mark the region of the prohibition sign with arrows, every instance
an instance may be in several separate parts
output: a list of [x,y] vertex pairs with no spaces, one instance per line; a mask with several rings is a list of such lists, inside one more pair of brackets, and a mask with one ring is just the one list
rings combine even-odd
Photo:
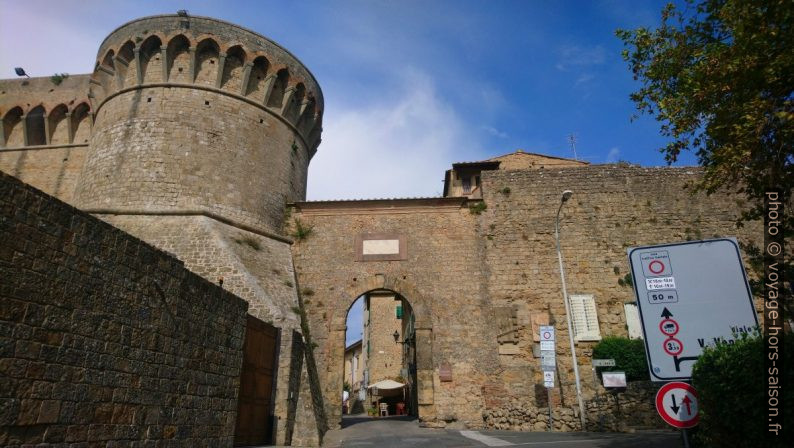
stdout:
[[656,408],[663,420],[672,426],[679,428],[690,428],[696,426],[699,420],[697,393],[693,387],[687,383],[679,382],[670,382],[661,387],[656,396]]

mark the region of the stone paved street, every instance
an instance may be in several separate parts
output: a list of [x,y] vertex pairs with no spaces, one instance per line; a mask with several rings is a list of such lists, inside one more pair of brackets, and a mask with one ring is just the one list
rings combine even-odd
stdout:
[[417,420],[410,417],[394,417],[374,419],[363,416],[345,416],[343,420],[343,429],[331,431],[326,435],[324,447],[376,447],[380,448],[429,447],[479,447],[514,446],[518,447],[613,448],[627,448],[641,446],[645,448],[676,448],[683,446],[679,433],[672,431],[647,431],[630,434],[618,433],[589,433],[575,432],[561,433],[498,431],[469,431],[420,428]]

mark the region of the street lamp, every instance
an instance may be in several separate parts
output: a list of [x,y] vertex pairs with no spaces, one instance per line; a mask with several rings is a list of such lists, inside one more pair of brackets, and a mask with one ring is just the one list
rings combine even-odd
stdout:
[[555,226],[555,230],[556,246],[559,265],[563,296],[565,307],[569,338],[574,371],[577,396],[580,412],[580,416],[583,432],[585,429],[585,409],[583,404],[578,366],[575,349],[571,320],[571,315],[564,272],[560,246],[559,225],[560,212],[564,204],[569,200],[573,193],[571,190],[566,190],[562,193],[561,202],[556,215]]

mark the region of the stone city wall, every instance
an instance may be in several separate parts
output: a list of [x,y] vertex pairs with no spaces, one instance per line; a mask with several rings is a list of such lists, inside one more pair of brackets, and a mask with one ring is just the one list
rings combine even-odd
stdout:
[[[484,212],[475,200],[451,206],[452,197],[429,206],[428,200],[400,201],[339,201],[296,204],[295,217],[314,230],[292,248],[301,284],[315,291],[305,307],[315,340],[331,426],[337,423],[344,343],[345,312],[358,295],[376,288],[390,289],[404,296],[416,312],[420,418],[427,425],[474,428],[495,425],[494,415],[508,416],[518,408],[527,415],[538,415],[547,409],[536,335],[538,325],[548,322],[557,328],[557,385],[551,398],[568,430],[580,428],[576,402],[565,315],[554,240],[554,219],[563,189],[572,189],[574,194],[561,213],[562,250],[566,267],[569,293],[594,295],[600,336],[628,336],[624,304],[634,301],[633,289],[625,284],[628,267],[626,249],[631,246],[735,235],[744,244],[757,242],[762,234],[756,221],[737,228],[736,222],[743,200],[726,194],[690,195],[687,185],[701,174],[698,168],[647,168],[611,165],[532,170],[483,172]],[[359,261],[355,240],[366,233],[407,237],[406,257],[398,260]],[[603,387],[593,388],[590,361],[595,341],[581,341],[576,344],[589,422],[604,421],[599,414],[618,407],[602,403]],[[632,392],[631,402],[637,402],[629,425],[645,426],[655,418],[640,392]],[[523,429],[538,423],[531,419],[498,421],[500,429]],[[441,381],[441,369],[451,373],[451,381]],[[422,327],[430,340],[423,343]],[[423,353],[431,355],[423,367]]]
[[[488,294],[493,308],[512,308],[517,316],[515,344],[500,344],[500,364],[505,373],[482,386],[490,391],[487,406],[490,410],[507,412],[514,407],[543,410],[546,401],[534,320],[546,318],[555,326],[557,343],[557,384],[551,401],[567,408],[576,407],[576,397],[554,234],[555,216],[564,190],[572,189],[573,195],[563,208],[560,217],[561,245],[569,294],[592,294],[595,298],[600,336],[628,336],[624,304],[635,301],[633,288],[624,282],[629,270],[626,248],[641,245],[734,236],[743,244],[757,243],[763,235],[759,222],[751,222],[740,228],[735,225],[744,200],[722,193],[693,195],[688,185],[699,178],[700,168],[647,168],[617,165],[597,165],[560,169],[483,172],[484,203],[488,206],[480,217],[481,239],[485,242]],[[593,401],[603,388],[594,391],[591,370],[592,349],[596,341],[575,343],[585,402]],[[647,417],[635,413],[631,416],[642,426]],[[577,417],[571,420],[573,430],[580,425]],[[536,388],[525,388],[523,384],[535,384]],[[511,426],[517,430],[522,424]]]
[[247,302],[186,270],[181,262],[129,235],[36,190],[0,172],[0,259],[2,307],[0,314],[0,381],[3,406],[0,415],[0,445],[9,447],[42,443],[85,447],[142,442],[174,447],[231,446],[233,440]]

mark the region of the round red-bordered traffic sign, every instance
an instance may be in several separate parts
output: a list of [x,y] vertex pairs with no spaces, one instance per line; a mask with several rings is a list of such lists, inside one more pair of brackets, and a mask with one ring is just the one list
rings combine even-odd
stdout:
[[697,425],[699,421],[699,409],[697,392],[690,384],[681,382],[672,382],[664,385],[660,388],[656,395],[655,404],[658,412],[664,421],[674,427],[683,429],[693,427]]
[[[666,353],[671,356],[676,356],[682,353],[683,349],[683,345],[681,341],[673,337],[670,337],[663,342],[663,348]],[[678,348],[676,351],[674,348],[669,348],[669,343],[677,344]]]
[[[659,327],[660,331],[667,336],[671,337],[674,336],[679,332],[680,328],[679,324],[675,320],[671,319],[665,319],[660,322]],[[670,328],[674,328],[674,330],[670,330]]]
[[[649,263],[648,268],[652,274],[659,274],[665,271],[665,266],[663,262],[659,260],[654,260]],[[661,267],[657,269],[654,269],[654,266],[658,264]]]

